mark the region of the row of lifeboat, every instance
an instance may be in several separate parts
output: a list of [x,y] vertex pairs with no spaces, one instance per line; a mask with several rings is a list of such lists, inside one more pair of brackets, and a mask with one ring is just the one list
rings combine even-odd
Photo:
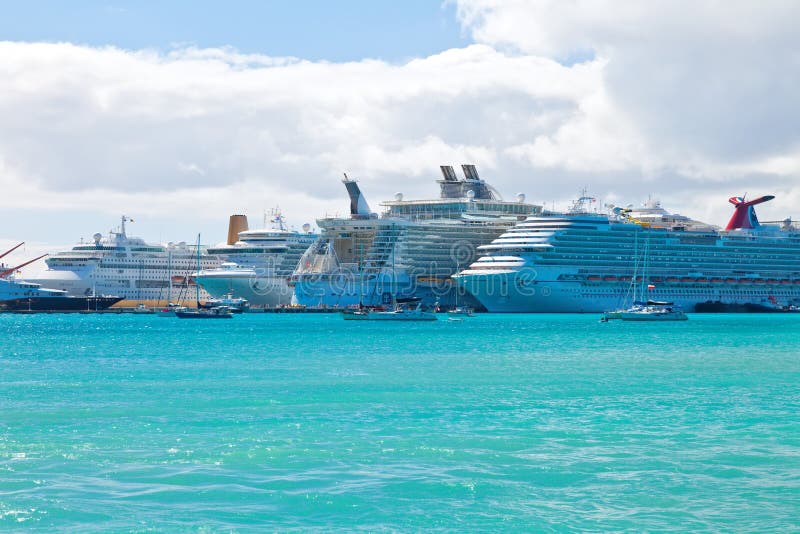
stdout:
[[[743,284],[752,285],[800,285],[800,279],[782,279],[768,278],[770,279],[748,277],[740,278],[700,277],[685,276],[681,277],[650,277],[647,282],[656,283],[685,283],[708,284],[734,284],[739,285]],[[632,282],[633,276],[595,275],[588,275],[585,280],[592,281],[617,282]],[[636,277],[635,282],[642,282],[642,277]]]

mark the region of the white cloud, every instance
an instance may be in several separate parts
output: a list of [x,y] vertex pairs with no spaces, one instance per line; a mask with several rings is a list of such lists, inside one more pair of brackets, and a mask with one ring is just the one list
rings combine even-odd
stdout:
[[637,201],[651,192],[684,211],[722,224],[727,215],[726,197],[744,191],[782,194],[761,218],[778,218],[800,194],[795,177],[800,168],[800,103],[797,96],[800,38],[794,29],[800,4],[785,2],[653,2],[457,0],[460,21],[478,44],[398,64],[373,60],[333,63],[241,53],[232,49],[179,48],[168,52],[87,47],[68,44],[0,42],[0,223],[3,237],[63,243],[113,224],[119,214],[139,215],[140,228],[173,240],[190,238],[198,229],[213,240],[222,238],[229,212],[257,213],[278,203],[296,226],[324,214],[347,209],[340,173],[359,178],[373,207],[399,190],[409,198],[435,195],[438,164],[474,163],[508,197],[521,190],[533,201],[565,201],[586,184],[596,196]]
[[[637,167],[645,172],[666,168],[706,177],[723,162],[728,169],[740,163],[743,171],[750,169],[752,160],[781,158],[800,149],[800,97],[795,89],[800,83],[800,40],[795,21],[800,19],[800,3],[781,1],[754,2],[738,1],[725,2],[677,0],[648,2],[597,0],[554,1],[458,0],[458,11],[462,22],[478,42],[523,54],[554,58],[598,57],[603,63],[599,78],[607,97],[601,105],[576,118],[569,127],[596,141],[607,154],[606,163],[619,157],[619,148],[627,151],[626,167]],[[540,142],[542,153],[560,149],[565,165],[580,159],[586,148],[571,135],[561,132]],[[616,129],[609,119],[616,120],[627,127]],[[571,147],[577,147],[567,159]]]
[[[555,127],[580,110],[581,102],[598,91],[594,65],[567,67],[545,58],[503,54],[488,46],[476,45],[398,64],[369,60],[339,64],[244,55],[230,49],[176,50],[166,54],[60,44],[0,42],[0,115],[5,119],[0,134],[0,181],[7,193],[0,198],[0,208],[92,211],[105,219],[120,212],[168,215],[192,213],[192,217],[224,221],[226,214],[278,204],[302,221],[346,207],[346,198],[337,178],[345,171],[361,179],[373,205],[400,189],[409,197],[435,195],[438,164],[472,162],[486,172],[494,172],[496,185],[507,192],[525,188],[534,198],[534,184],[521,184],[521,175],[502,177],[505,148],[521,145]],[[188,230],[192,223],[182,216],[175,224]],[[67,223],[55,231],[77,230]]]

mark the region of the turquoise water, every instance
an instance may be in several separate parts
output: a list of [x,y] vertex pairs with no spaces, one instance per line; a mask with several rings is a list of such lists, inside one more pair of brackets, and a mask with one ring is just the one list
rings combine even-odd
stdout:
[[460,531],[647,530],[798,531],[800,522],[800,315],[695,315],[686,323],[658,324],[598,323],[596,315],[480,316],[461,322],[440,321],[432,324],[347,322],[335,315],[290,316],[250,314],[227,321],[189,321],[151,316],[0,316],[0,528],[85,531],[426,530]]

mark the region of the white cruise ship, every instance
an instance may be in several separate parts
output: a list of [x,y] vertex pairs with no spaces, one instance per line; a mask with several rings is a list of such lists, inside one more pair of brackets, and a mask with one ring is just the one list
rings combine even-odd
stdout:
[[[193,275],[197,272],[197,246],[184,243],[163,245],[146,243],[143,239],[127,236],[125,224],[131,220],[123,215],[119,230],[113,230],[105,237],[99,233],[94,234],[92,243],[80,243],[69,250],[56,253],[45,260],[48,268],[37,276],[25,279],[45,287],[64,290],[70,295],[78,296],[95,295],[114,295],[124,298],[115,306],[128,307],[143,304],[147,306],[158,306],[170,302],[184,302],[188,305],[194,305],[195,291]],[[213,268],[220,265],[221,259],[200,249],[200,268]],[[201,299],[210,298],[206,291],[201,291]]]
[[310,307],[329,307],[374,306],[391,304],[393,298],[421,298],[426,306],[438,303],[445,308],[457,304],[475,306],[479,304],[466,295],[457,297],[451,276],[474,260],[477,247],[488,243],[527,216],[541,211],[541,207],[526,203],[521,193],[514,202],[503,201],[498,193],[479,177],[474,165],[463,165],[464,178],[459,180],[451,166],[442,166],[443,179],[438,181],[441,191],[439,200],[404,200],[398,192],[394,201],[384,202],[385,212],[380,216],[371,211],[356,182],[345,177],[344,183],[350,197],[350,217],[331,217],[317,220],[321,235],[302,257],[292,278],[294,289],[293,303]]
[[637,209],[614,209],[606,215],[586,210],[588,198],[582,198],[566,213],[544,214],[530,217],[480,249],[483,255],[455,277],[459,285],[469,291],[491,312],[601,312],[622,306],[634,284],[644,289],[643,300],[670,301],[688,311],[794,311],[800,301],[800,232],[789,219],[778,223],[760,224],[753,207],[774,197],[767,196],[748,201],[740,197],[730,198],[736,211],[724,230],[678,215],[670,214],[654,200]]
[[290,304],[293,291],[288,285],[288,281],[301,256],[318,236],[310,231],[310,225],[304,224],[302,233],[287,229],[284,219],[278,210],[274,210],[270,216],[270,228],[265,217],[264,229],[248,230],[245,216],[235,215],[231,217],[228,242],[209,248],[208,253],[226,259],[219,268],[202,270],[197,276],[197,280],[205,290],[215,298],[222,298],[228,295],[247,299],[252,306],[265,307],[275,307]]

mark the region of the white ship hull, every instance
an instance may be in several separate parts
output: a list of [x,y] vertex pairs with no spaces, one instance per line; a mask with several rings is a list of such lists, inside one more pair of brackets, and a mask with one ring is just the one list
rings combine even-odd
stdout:
[[[630,282],[605,283],[601,281],[591,282],[558,281],[546,276],[534,281],[515,272],[476,274],[457,277],[457,282],[478,299],[489,312],[504,313],[599,313],[624,307],[626,299],[630,297]],[[646,292],[646,299],[670,301],[677,307],[689,312],[694,311],[697,305],[708,303],[718,303],[732,307],[750,305],[761,307],[766,311],[780,308],[776,303],[792,304],[800,301],[800,285],[771,284],[753,282],[746,283],[687,284],[677,283],[666,283]]]
[[[49,269],[43,272],[38,275],[26,278],[29,282],[40,284],[44,287],[49,287],[65,291],[71,296],[84,296],[93,294],[93,286],[91,277],[94,270],[94,265],[84,269],[72,271],[58,270],[53,270]],[[98,291],[94,294],[104,294],[102,291]]]
[[[65,290],[69,296],[82,296],[97,295],[122,296],[125,300],[118,302],[117,307],[127,307],[141,303],[150,306],[164,305],[169,302],[194,302],[196,298],[196,293],[194,285],[174,286],[171,290],[167,288],[159,289],[150,288],[146,289],[130,289],[119,284],[93,283],[93,279],[68,276],[58,273],[45,272],[41,277],[28,279],[29,281],[55,289]],[[201,287],[199,300],[203,301],[212,297]],[[163,283],[169,283],[165,279]]]

